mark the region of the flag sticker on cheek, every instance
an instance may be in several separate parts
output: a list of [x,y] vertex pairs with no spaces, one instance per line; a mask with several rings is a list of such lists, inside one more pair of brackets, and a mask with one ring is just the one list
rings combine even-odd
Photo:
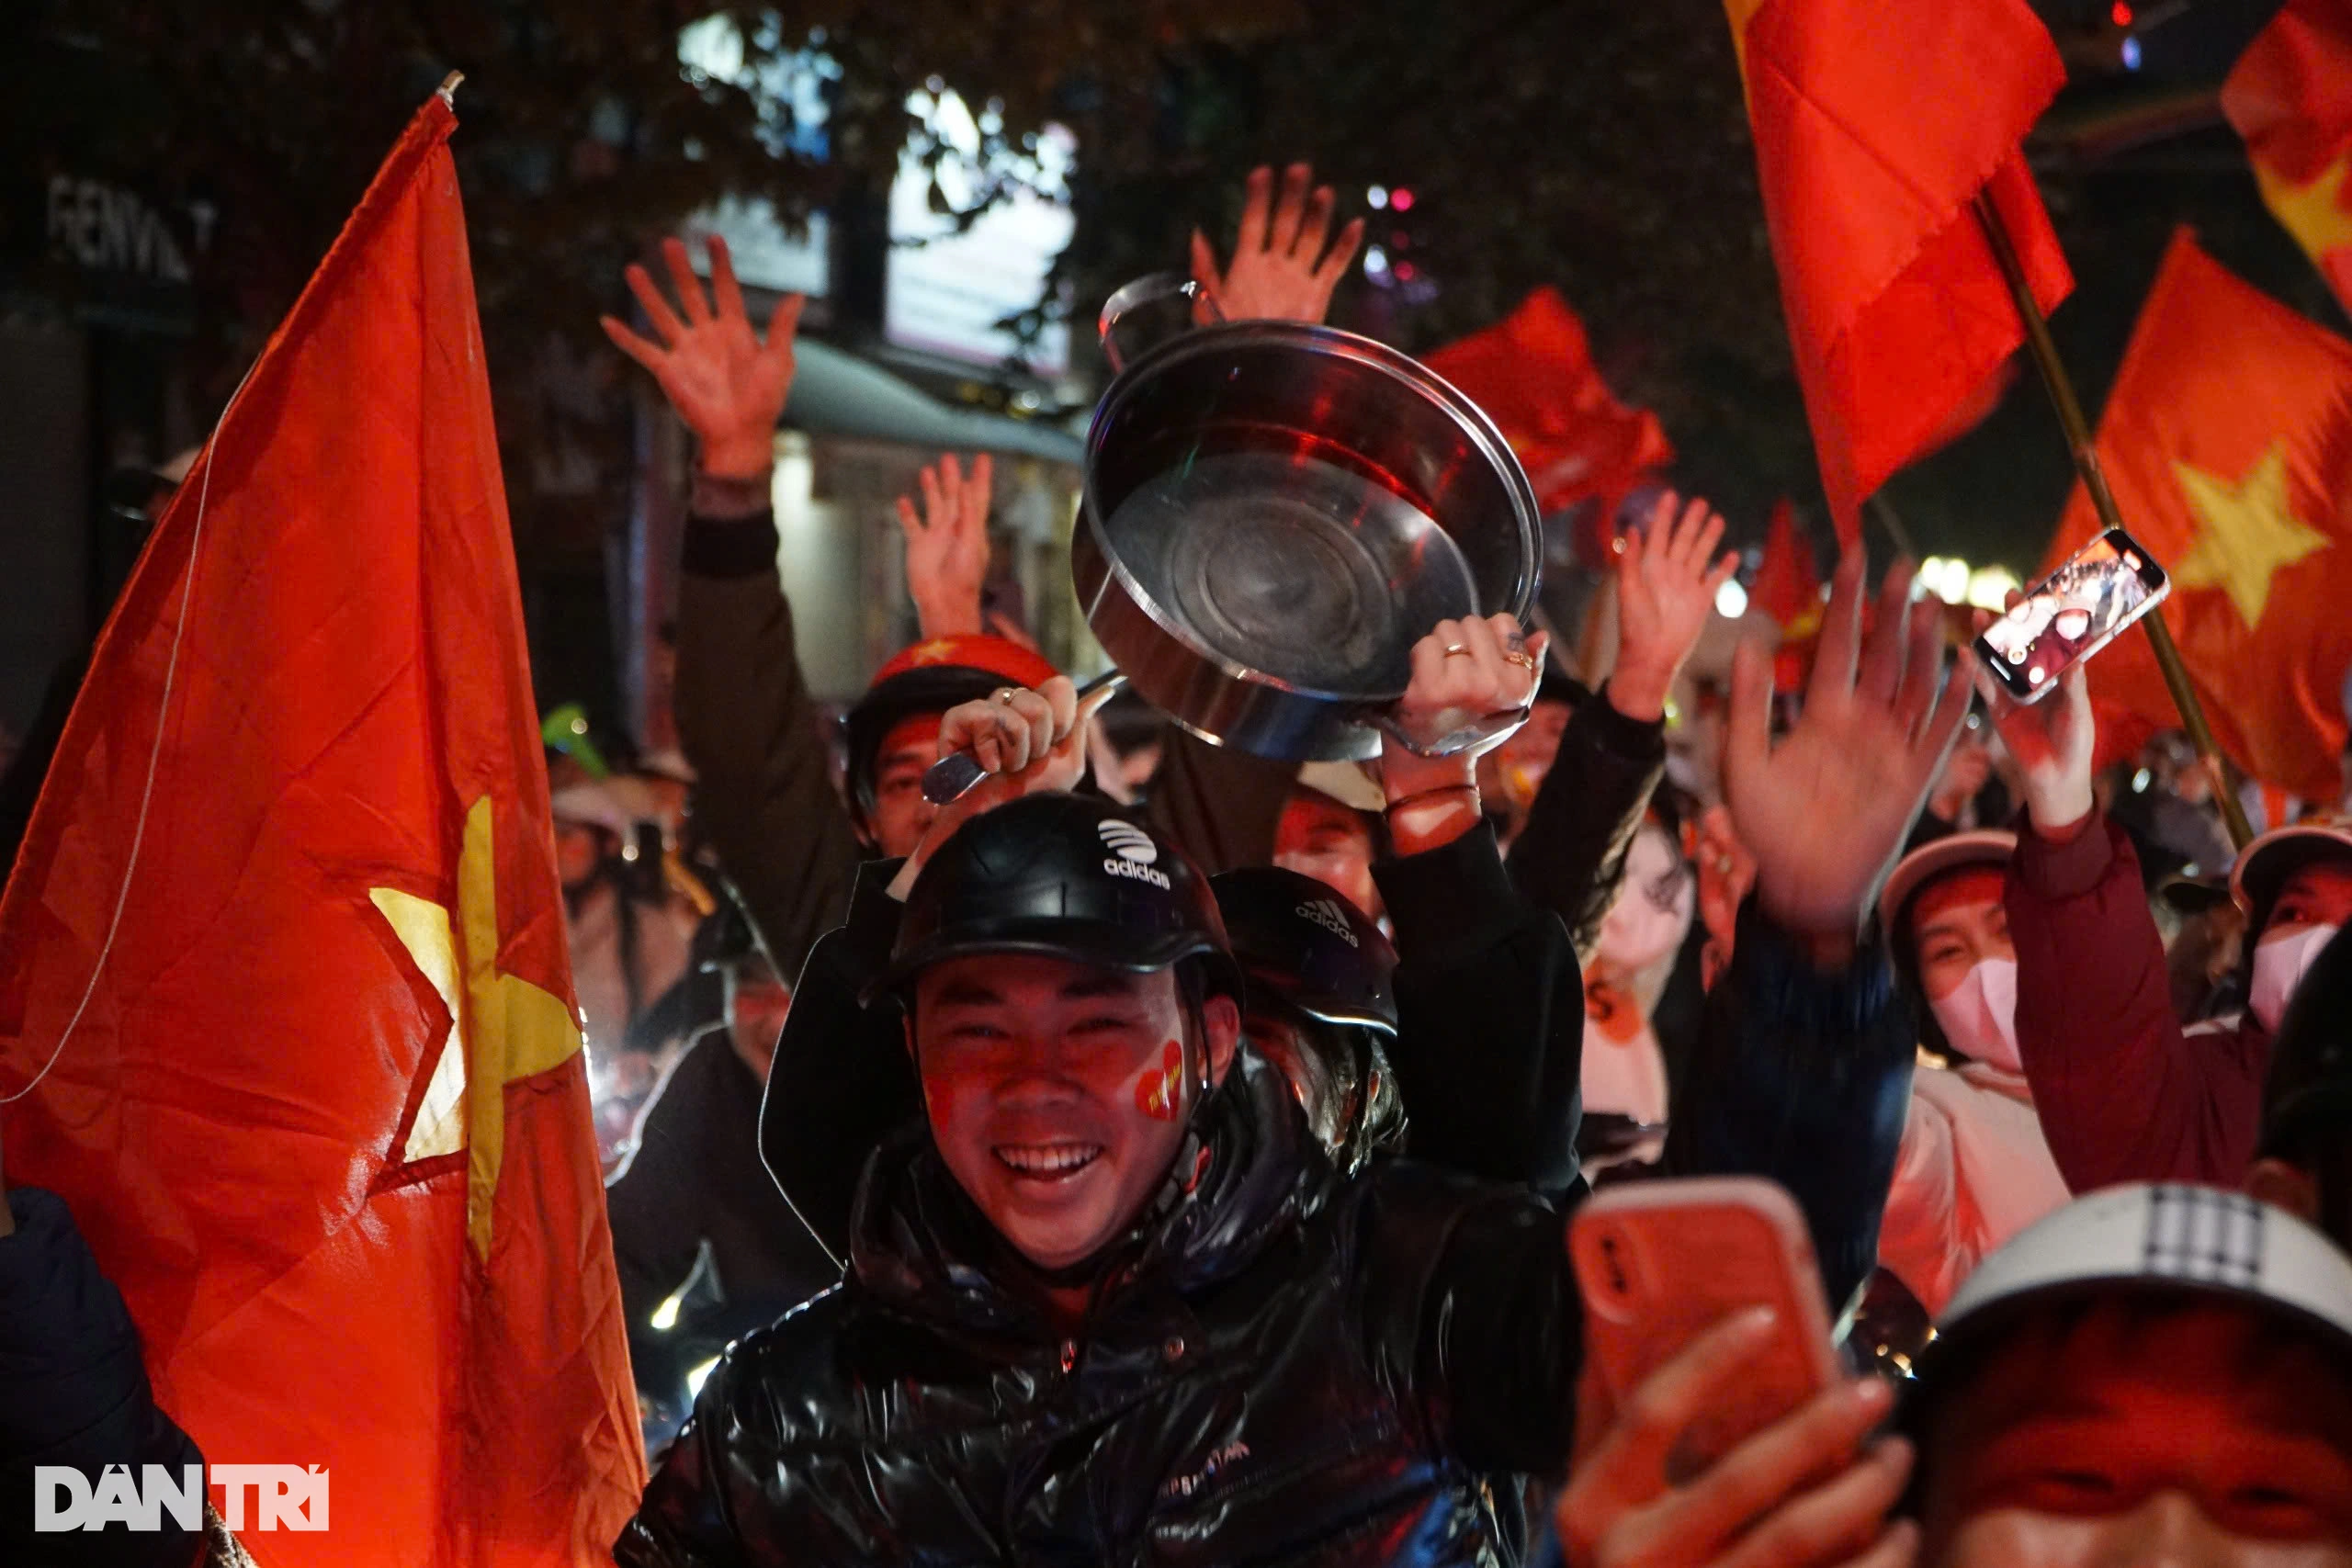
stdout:
[[1177,1120],[1182,1098],[1183,1054],[1180,1043],[1172,1039],[1163,1045],[1159,1067],[1147,1068],[1136,1082],[1135,1095],[1136,1106],[1144,1114],[1156,1120],[1170,1122]]

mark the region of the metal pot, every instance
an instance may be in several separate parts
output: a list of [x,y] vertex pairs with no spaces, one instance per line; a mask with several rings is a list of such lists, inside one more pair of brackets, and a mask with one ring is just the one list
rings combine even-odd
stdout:
[[[1329,328],[1255,320],[1198,328],[1163,342],[1120,369],[1091,423],[1071,570],[1091,629],[1139,694],[1204,739],[1272,758],[1299,761],[1366,759],[1377,754],[1389,709],[1407,690],[1411,646],[1441,619],[1509,613],[1524,621],[1536,593],[1540,566],[1539,511],[1532,488],[1503,436],[1469,400],[1414,360],[1374,341]],[[1424,751],[1462,750],[1525,716],[1474,716],[1454,734],[1413,742]],[[1183,281],[1155,278],[1127,286],[1103,309],[1105,351],[1120,316],[1134,303],[1183,289]]]

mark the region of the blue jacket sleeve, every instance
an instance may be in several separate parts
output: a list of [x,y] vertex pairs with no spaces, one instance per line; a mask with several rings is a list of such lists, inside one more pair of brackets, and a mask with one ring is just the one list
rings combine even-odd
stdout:
[[1874,1268],[1880,1227],[1907,1112],[1917,1034],[1909,1007],[1899,992],[1883,942],[1873,937],[1842,973],[1818,973],[1794,940],[1764,919],[1752,899],[1740,912],[1732,967],[1709,998],[1692,1062],[1672,1113],[1663,1167],[1669,1176],[1755,1175],[1775,1179],[1793,1195],[1808,1220],[1833,1317],[1855,1296]]

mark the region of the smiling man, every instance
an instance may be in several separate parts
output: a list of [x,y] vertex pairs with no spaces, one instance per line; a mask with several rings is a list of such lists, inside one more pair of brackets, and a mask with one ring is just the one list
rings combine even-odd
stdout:
[[[893,1562],[1477,1563],[1515,1561],[1520,1542],[1482,1474],[1556,1472],[1566,1457],[1580,1322],[1555,1209],[1523,1188],[1485,1186],[1399,1158],[1343,1176],[1312,1136],[1289,1086],[1240,1042],[1241,979],[1206,882],[1180,853],[1095,800],[1046,791],[982,811],[918,849],[892,954],[871,1004],[899,1008],[926,1116],[868,1164],[842,1285],[734,1347],[703,1389],[693,1422],[669,1452],[616,1554],[625,1568]],[[1076,728],[1067,682],[1004,701],[1037,712],[1043,751]]]

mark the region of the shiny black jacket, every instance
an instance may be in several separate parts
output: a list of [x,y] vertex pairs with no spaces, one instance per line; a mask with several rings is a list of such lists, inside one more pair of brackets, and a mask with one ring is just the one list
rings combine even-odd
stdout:
[[1151,1565],[1509,1563],[1515,1551],[1479,1473],[1559,1471],[1570,1439],[1580,1319],[1555,1207],[1523,1190],[1484,1186],[1402,1159],[1343,1181],[1312,1143],[1284,1083],[1246,1053],[1197,1123],[1208,1163],[1190,1192],[1169,1191],[1112,1257],[1081,1329],[1055,1329],[1024,1266],[1008,1256],[922,1137],[886,1146],[860,1195],[848,1280],[733,1348],[702,1391],[694,1420],[668,1454],[615,1553],[624,1568],[766,1568],[820,1563]]
[[[1483,826],[1436,850],[1380,863],[1374,871],[1396,923],[1399,1038],[1387,1047],[1408,1118],[1408,1154],[1481,1180],[1529,1186],[1557,1199],[1574,1185],[1584,1001],[1573,949],[1559,919],[1519,894],[1505,873],[1491,832]],[[858,1181],[872,1151],[893,1132],[921,1120],[921,1095],[896,1010],[861,1008],[859,998],[888,964],[902,906],[886,891],[901,863],[878,861],[861,870],[846,923],[820,940],[797,981],[761,1111],[761,1151],[768,1170],[829,1254],[843,1255]]]

